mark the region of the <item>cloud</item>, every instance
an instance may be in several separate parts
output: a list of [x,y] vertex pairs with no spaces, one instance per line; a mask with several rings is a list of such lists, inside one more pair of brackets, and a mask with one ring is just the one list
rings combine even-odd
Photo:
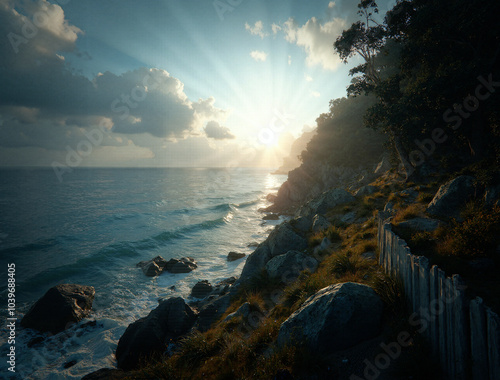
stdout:
[[310,76],[306,74],[305,75],[305,80],[308,82],[312,82],[313,80],[314,79]]
[[291,65],[292,63],[292,58],[289,54],[288,59],[288,65]]
[[311,91],[310,94],[310,96],[317,98],[321,97],[321,94],[317,91]]
[[[253,35],[255,35],[261,37],[262,39],[268,35],[268,34],[263,31],[263,22],[261,21],[257,21],[252,28],[248,23],[245,23],[245,29],[251,33]],[[274,33],[274,28],[273,31]]]
[[337,4],[333,1],[330,1],[328,7],[329,9],[333,9],[336,5]]
[[334,54],[333,43],[346,27],[346,20],[339,18],[334,18],[333,20],[322,23],[318,18],[312,17],[301,27],[292,17],[283,24],[283,31],[285,34],[285,39],[289,42],[303,48],[307,55],[306,63],[310,66],[320,65],[326,70],[335,70],[341,63],[340,59]]
[[273,23],[271,27],[272,29],[273,34],[275,35],[280,31],[282,30],[282,27],[277,24]]
[[143,134],[162,139],[181,139],[193,134],[199,134],[206,122],[211,120],[224,122],[230,112],[216,107],[214,97],[191,101],[184,92],[184,84],[164,70],[141,68],[118,75],[108,72],[101,73],[92,80],[74,73],[62,57],[67,54],[79,54],[74,43],[83,31],[67,22],[61,7],[45,0],[35,1],[24,1],[19,9],[13,6],[14,2],[0,0],[0,35],[11,38],[0,38],[0,82],[0,147],[27,147],[63,151],[69,146],[74,146],[86,138],[90,132],[99,129],[105,132],[99,146],[129,146],[132,137]]
[[266,61],[267,57],[268,54],[262,51],[252,51],[250,54],[250,55],[254,60],[258,62],[260,61],[262,62]]
[[231,139],[235,139],[235,137],[230,131],[227,127],[220,126],[218,122],[213,121],[209,121],[204,129],[204,130],[207,137],[210,138],[217,140]]

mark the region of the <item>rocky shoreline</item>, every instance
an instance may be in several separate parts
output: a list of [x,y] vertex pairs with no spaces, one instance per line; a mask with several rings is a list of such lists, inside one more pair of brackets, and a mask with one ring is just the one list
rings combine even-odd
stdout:
[[[201,281],[193,288],[189,302],[179,297],[159,301],[159,305],[146,316],[130,324],[120,339],[116,351],[117,368],[105,368],[87,375],[82,379],[107,379],[116,376],[125,376],[127,371],[139,369],[143,363],[142,359],[161,356],[175,351],[177,343],[185,336],[195,331],[204,332],[210,329],[225,313],[239,289],[245,287],[256,277],[263,273],[273,280],[287,284],[292,283],[304,269],[313,273],[322,259],[322,251],[332,244],[326,237],[312,254],[307,253],[308,242],[307,237],[310,232],[325,230],[330,224],[325,217],[326,212],[335,207],[351,203],[357,198],[344,189],[334,188],[317,195],[315,190],[302,194],[302,199],[311,199],[307,202],[297,203],[292,196],[283,201],[283,190],[290,186],[285,182],[277,196],[269,196],[275,204],[266,210],[263,220],[276,220],[274,212],[290,214],[294,210],[293,218],[276,226],[266,239],[247,258],[239,279],[230,278],[213,285],[205,281]],[[81,320],[89,315],[95,290],[91,287],[73,284],[64,284],[50,289],[31,309],[21,322],[24,327],[56,333]],[[195,260],[189,257],[167,260],[159,256],[147,261],[136,264],[146,276],[155,277],[165,272],[176,273],[187,273],[198,268]],[[242,317],[246,320],[253,310],[247,302],[223,321],[227,322],[236,317]],[[41,326],[39,322],[46,319],[44,313],[47,309],[58,310],[52,318],[53,323],[58,325],[57,329]],[[293,321],[283,326],[280,342],[284,342],[292,336],[286,332]],[[242,259],[245,255],[230,251],[228,261]],[[335,297],[337,291],[325,292]],[[300,312],[297,320],[301,319]]]
[[[332,188],[313,197],[309,194],[306,201],[299,204],[292,199],[283,200],[283,186],[275,200],[274,211],[294,210],[290,219],[277,225],[268,236],[247,258],[239,278],[231,278],[212,284],[207,281],[199,281],[193,288],[188,300],[178,297],[159,300],[159,305],[146,316],[130,324],[120,339],[116,351],[117,368],[105,368],[82,377],[86,380],[124,378],[155,358],[159,361],[176,353],[186,338],[222,325],[237,325],[244,336],[249,334],[269,312],[246,299],[256,280],[276,285],[277,290],[294,284],[303,273],[315,273],[322,262],[330,255],[336,240],[333,224],[346,226],[365,223],[374,216],[351,209],[352,205],[363,203],[381,193],[381,188],[372,181],[382,176],[391,177],[381,161],[373,173],[358,180],[352,191],[339,188]],[[386,311],[380,296],[368,285],[349,281],[331,285],[316,291],[296,308],[280,325],[275,344],[279,349],[295,343],[305,344],[312,352],[321,351],[322,355],[332,355],[339,351],[350,350],[377,337],[383,328],[382,316]],[[25,327],[56,333],[88,316],[95,292],[92,287],[76,285],[60,285],[51,289],[29,311],[21,323]],[[459,219],[457,211],[480,191],[474,186],[474,177],[460,176],[442,185],[428,205],[426,213],[442,218],[453,215]],[[137,264],[146,276],[157,276],[164,272],[185,273],[196,270],[197,264],[191,257],[167,260],[158,257]],[[434,231],[444,223],[436,219],[414,217],[399,224],[399,228],[408,228],[425,232]],[[411,187],[396,193],[391,188],[389,197],[401,197],[407,205],[415,201],[420,192]],[[498,204],[499,186],[482,189],[486,205]],[[360,255],[361,260],[376,266],[376,253],[367,250]],[[49,327],[40,325],[48,309],[58,310]],[[282,293],[270,294],[271,303],[267,309],[280,305]],[[245,255],[230,251],[227,261],[243,259]],[[244,298],[237,309],[229,309],[236,297]],[[393,203],[389,202],[384,207],[389,214],[394,215]],[[371,185],[365,185],[367,178],[372,179]],[[316,236],[320,236],[320,240],[310,243]]]

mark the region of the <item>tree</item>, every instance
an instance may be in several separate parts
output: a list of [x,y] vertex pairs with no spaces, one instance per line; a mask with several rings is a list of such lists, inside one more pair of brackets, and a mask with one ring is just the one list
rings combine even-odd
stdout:
[[374,0],[362,0],[358,5],[358,13],[363,20],[352,24],[348,30],[343,31],[342,35],[338,37],[334,45],[336,51],[345,63],[356,54],[364,58],[364,63],[351,69],[349,74],[354,77],[347,90],[348,94],[355,95],[366,94],[374,92],[378,95],[380,102],[370,110],[372,117],[367,124],[372,127],[380,129],[387,134],[399,158],[401,170],[408,178],[414,171],[403,142],[402,135],[402,124],[405,118],[387,118],[394,110],[392,105],[401,95],[398,84],[400,79],[397,74],[390,77],[384,77],[383,73],[390,65],[379,64],[383,57],[389,55],[392,47],[393,51],[397,51],[395,39],[388,46],[387,31],[386,27],[374,20],[373,15],[379,13],[378,6]]

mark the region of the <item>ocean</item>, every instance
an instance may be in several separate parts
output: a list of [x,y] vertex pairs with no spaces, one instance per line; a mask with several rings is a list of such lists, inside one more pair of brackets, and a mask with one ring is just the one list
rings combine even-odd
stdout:
[[[16,374],[11,378],[30,379],[80,379],[83,375],[101,368],[115,366],[113,354],[120,337],[130,323],[148,314],[158,303],[158,299],[176,296],[188,297],[192,287],[200,280],[217,281],[240,274],[245,261],[226,262],[230,250],[249,254],[253,251],[252,244],[261,242],[279,221],[264,221],[258,209],[269,205],[265,195],[277,191],[287,176],[270,174],[270,169],[233,168],[229,169],[92,169],[80,168],[62,176],[62,183],[51,169],[0,169],[0,315],[4,322],[7,315],[7,269],[9,264],[15,263],[16,297]],[[63,282],[94,286],[96,294],[90,319],[98,321],[95,326],[85,325],[86,320],[55,336],[45,336],[43,341],[28,348],[28,343],[42,334],[21,327],[19,322],[30,306],[50,288]],[[159,254],[165,259],[193,256],[199,268],[188,274],[165,274],[152,278],[146,277],[136,265],[140,261],[151,259]],[[6,359],[9,348],[7,340],[9,331],[4,323],[0,332],[0,356]],[[8,374],[6,360],[1,360],[1,374]]]

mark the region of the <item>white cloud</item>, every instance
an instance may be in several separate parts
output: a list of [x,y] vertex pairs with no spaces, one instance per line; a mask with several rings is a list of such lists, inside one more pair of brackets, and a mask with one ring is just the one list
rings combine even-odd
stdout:
[[248,23],[245,23],[245,29],[249,31],[252,35],[255,35],[261,37],[262,39],[268,35],[268,34],[263,31],[263,22],[261,21],[257,21],[252,28]]
[[258,62],[260,61],[262,62],[266,61],[267,57],[268,54],[262,51],[252,51],[250,54],[250,55],[254,60]]
[[275,35],[280,31],[282,30],[282,27],[277,24],[273,23],[271,27],[272,29],[273,34]]
[[321,97],[321,94],[317,91],[312,91],[311,90],[310,95],[313,97],[317,98]]
[[310,76],[306,74],[305,75],[305,80],[308,82],[312,82],[313,80],[314,79]]
[[283,31],[287,41],[303,48],[307,55],[306,63],[310,66],[320,65],[327,70],[335,70],[341,63],[340,59],[334,54],[333,43],[346,27],[346,20],[339,18],[335,18],[330,21],[322,22],[314,16],[301,26],[292,18],[286,21],[283,25]]
[[336,5],[337,4],[333,1],[330,1],[328,7],[330,9],[334,8]]
[[46,17],[47,22],[41,23],[37,33],[17,46],[17,55],[8,38],[0,38],[0,66],[2,70],[0,76],[0,120],[0,147],[35,147],[63,152],[68,145],[74,147],[100,125],[105,125],[106,132],[99,146],[127,146],[132,137],[143,134],[149,135],[154,139],[181,139],[194,134],[200,134],[208,121],[225,122],[229,112],[216,107],[214,98],[190,100],[184,92],[184,84],[165,70],[142,68],[116,75],[108,71],[99,74],[91,80],[69,70],[62,58],[62,54],[76,51],[75,43],[81,31],[68,23],[61,8],[44,0],[23,2],[22,13],[0,0],[0,36],[6,36],[10,33],[21,33],[23,26],[38,12],[38,17]]
[[217,140],[231,139],[235,139],[235,136],[230,132],[229,128],[220,125],[218,122],[214,121],[209,121],[204,129],[204,130],[207,137],[210,138]]
[[288,59],[288,65],[291,65],[292,63],[292,58],[289,54]]

